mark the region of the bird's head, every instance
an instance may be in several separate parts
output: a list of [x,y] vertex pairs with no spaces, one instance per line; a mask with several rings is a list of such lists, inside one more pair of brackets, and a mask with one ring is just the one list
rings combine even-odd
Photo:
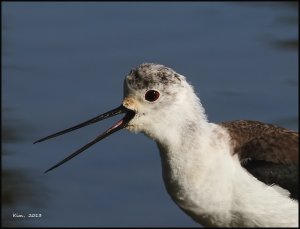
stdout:
[[127,129],[134,132],[144,132],[150,135],[154,132],[161,131],[159,128],[167,128],[173,118],[177,116],[184,105],[187,94],[186,83],[185,77],[177,73],[173,70],[162,65],[149,63],[145,63],[130,71],[130,72],[126,77],[124,81],[124,97],[122,105],[129,110],[133,111],[135,114],[128,124]]

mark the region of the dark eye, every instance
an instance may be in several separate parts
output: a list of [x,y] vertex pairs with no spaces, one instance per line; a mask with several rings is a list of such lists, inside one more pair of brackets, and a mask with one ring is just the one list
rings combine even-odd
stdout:
[[153,102],[157,100],[159,98],[160,94],[158,91],[152,90],[148,90],[150,91],[147,91],[145,95],[145,99],[148,101]]

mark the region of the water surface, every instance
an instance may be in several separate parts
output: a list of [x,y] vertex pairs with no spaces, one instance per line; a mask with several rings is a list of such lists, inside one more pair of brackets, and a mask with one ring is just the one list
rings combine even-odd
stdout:
[[[144,62],[154,62],[163,64],[186,76],[193,85],[205,108],[210,121],[215,122],[238,119],[253,119],[275,124],[298,130],[298,5],[290,3],[190,3],[171,2],[167,3],[118,3],[83,2],[71,3],[44,2],[38,3],[7,2],[2,4],[2,90],[2,124],[4,136],[3,155],[3,187],[5,191],[2,218],[4,226],[52,227],[101,226],[184,226],[199,227],[175,205],[165,190],[162,179],[160,159],[155,143],[141,134],[135,135],[123,130],[106,139],[63,166],[45,175],[44,171],[70,153],[95,137],[114,122],[118,117],[44,143],[33,145],[34,141],[56,131],[63,129],[120,105],[123,93],[122,88],[123,79],[130,70]],[[30,213],[43,214],[40,218],[13,218],[14,213],[26,215]]]

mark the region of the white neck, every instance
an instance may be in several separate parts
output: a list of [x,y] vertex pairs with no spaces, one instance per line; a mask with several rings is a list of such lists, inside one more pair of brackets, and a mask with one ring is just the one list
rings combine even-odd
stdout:
[[[186,103],[180,111],[173,110],[176,115],[172,115],[172,119],[166,116],[164,120],[148,132],[144,132],[155,140],[159,148],[162,164],[164,181],[168,192],[177,204],[197,221],[202,224],[208,226],[297,226],[298,222],[298,214],[296,215],[298,204],[279,192],[274,188],[266,185],[258,181],[244,170],[241,166],[237,158],[232,156],[232,150],[229,143],[229,136],[226,130],[217,125],[208,122],[199,100],[195,97],[192,103]],[[185,110],[190,113],[184,113]]]

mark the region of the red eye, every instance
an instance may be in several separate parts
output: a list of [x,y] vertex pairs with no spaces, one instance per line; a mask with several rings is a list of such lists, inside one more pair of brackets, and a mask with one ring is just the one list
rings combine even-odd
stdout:
[[160,94],[158,91],[152,90],[148,90],[150,91],[147,91],[145,95],[145,99],[148,101],[153,102],[157,100],[159,98]]

